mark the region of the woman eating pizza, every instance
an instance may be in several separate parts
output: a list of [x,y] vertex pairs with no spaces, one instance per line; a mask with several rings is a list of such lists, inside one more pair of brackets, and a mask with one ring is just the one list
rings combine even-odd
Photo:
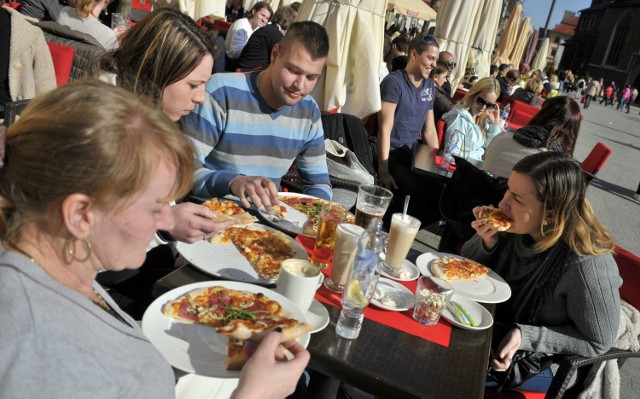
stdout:
[[[508,181],[508,189],[499,206],[511,221],[505,235],[481,220],[482,206],[473,209],[476,220],[471,223],[477,234],[462,247],[462,255],[492,268],[509,283],[513,294],[508,301],[497,306],[494,336],[499,344],[495,345],[490,364],[493,370],[500,372],[508,369],[517,350],[523,350],[546,354],[574,354],[590,357],[605,353],[616,340],[620,318],[620,305],[619,288],[622,282],[612,255],[614,244],[611,234],[598,220],[585,196],[585,186],[580,165],[576,160],[555,152],[542,152],[524,158],[515,165]],[[545,392],[550,385],[553,375],[550,369],[546,369],[519,387],[529,391]]]
[[[4,151],[0,151],[0,294],[2,337],[0,341],[0,397],[41,397],[170,398],[175,396],[174,377],[170,366],[145,337],[136,322],[124,312],[94,279],[100,270],[136,269],[144,262],[148,244],[157,229],[171,230],[175,221],[168,202],[186,194],[190,188],[193,171],[193,150],[187,139],[165,114],[122,89],[96,80],[65,85],[32,100],[20,119],[4,132]],[[309,353],[294,341],[281,343],[294,355],[290,361],[283,361],[278,348],[283,335],[273,331],[255,350],[242,372],[234,398],[283,397],[292,392],[309,359]]]

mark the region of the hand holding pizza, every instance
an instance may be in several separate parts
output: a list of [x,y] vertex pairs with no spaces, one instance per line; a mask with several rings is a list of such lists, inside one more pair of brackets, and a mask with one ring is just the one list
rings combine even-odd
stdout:
[[473,208],[472,212],[477,219],[471,223],[471,227],[475,229],[478,235],[482,238],[485,249],[489,251],[494,248],[498,241],[497,231],[493,229],[488,225],[483,222],[480,213],[485,209],[481,206]]
[[[235,399],[256,398],[283,398],[293,393],[300,377],[310,359],[310,353],[295,341],[281,342],[283,335],[278,332],[272,332],[267,335],[256,348],[253,343],[248,341],[245,345],[245,352],[250,358],[242,370],[238,387],[231,397]],[[282,353],[282,345],[294,356],[288,360]]]
[[522,344],[522,334],[519,328],[512,328],[502,340],[498,348],[497,353],[492,353],[491,367],[496,371],[503,371],[507,370],[516,352]]
[[272,205],[278,204],[278,193],[277,188],[273,181],[267,177],[238,175],[230,182],[229,191],[233,194],[240,198],[242,204],[246,209],[251,206],[249,198],[257,208],[264,206],[268,214],[272,214],[273,210]]
[[215,217],[215,213],[203,205],[186,202],[171,207],[175,222],[174,228],[169,232],[176,240],[188,243],[193,243],[206,237],[218,231],[223,230],[232,225],[233,221],[215,222],[211,219]]

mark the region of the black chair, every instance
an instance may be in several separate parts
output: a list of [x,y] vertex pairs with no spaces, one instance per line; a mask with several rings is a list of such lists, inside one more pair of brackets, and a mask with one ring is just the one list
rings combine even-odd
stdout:
[[18,117],[23,111],[26,107],[30,100],[26,99],[28,100],[23,100],[6,103],[4,106],[4,126],[8,127],[16,121]]

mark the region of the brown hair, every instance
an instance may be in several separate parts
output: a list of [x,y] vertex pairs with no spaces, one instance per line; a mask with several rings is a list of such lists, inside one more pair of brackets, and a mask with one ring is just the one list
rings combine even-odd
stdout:
[[206,55],[213,53],[213,44],[206,32],[189,17],[178,11],[166,8],[161,8],[149,14],[126,32],[119,48],[104,54],[98,61],[92,74],[98,76],[104,71],[117,74],[117,84],[137,95],[146,95],[158,104],[162,104],[162,94],[167,86],[184,78],[195,69]]
[[539,95],[542,91],[544,87],[543,84],[542,80],[538,78],[529,78],[527,81],[525,86],[525,90],[534,94],[535,95]]
[[194,169],[193,150],[187,138],[178,129],[174,123],[159,110],[121,88],[95,80],[86,80],[65,85],[32,100],[18,121],[6,130],[4,166],[0,170],[0,238],[12,243],[19,239],[20,231],[27,221],[33,222],[43,231],[54,233],[62,224],[58,209],[65,198],[74,193],[82,193],[92,198],[97,208],[107,210],[121,207],[146,188],[160,160],[168,158],[176,168],[177,176],[168,200],[183,197],[190,188]]
[[574,253],[580,256],[589,255],[598,255],[611,252],[614,247],[614,241],[608,229],[597,219],[589,202],[586,198],[586,185],[582,176],[582,170],[579,162],[565,155],[547,151],[525,157],[514,166],[513,171],[527,176],[531,178],[536,188],[536,198],[543,203],[543,214],[551,212],[554,220],[547,225],[540,225],[542,237],[536,244],[538,251],[544,251],[562,241],[568,245]]
[[288,47],[294,44],[301,44],[314,61],[323,58],[327,57],[329,49],[329,38],[325,29],[322,25],[312,21],[301,21],[292,23],[284,36],[281,40],[279,44],[281,52],[285,52]]
[[253,6],[248,13],[246,17],[249,19],[253,18],[256,14],[258,12],[263,9],[267,9],[269,11],[270,17],[273,15],[273,10],[267,1],[257,1]]
[[75,8],[77,13],[81,16],[85,18],[87,18],[90,14],[93,9],[101,0],[76,0],[76,3]]
[[278,24],[282,30],[288,30],[291,24],[295,21],[297,14],[296,10],[289,6],[283,6],[278,9],[273,15],[271,22],[274,24]]
[[546,100],[539,111],[533,116],[527,125],[533,125],[540,126],[547,130],[549,133],[545,147],[549,148],[549,146],[553,141],[557,141],[561,146],[565,155],[572,156],[574,151],[581,124],[580,106],[574,99],[569,96],[557,96]]

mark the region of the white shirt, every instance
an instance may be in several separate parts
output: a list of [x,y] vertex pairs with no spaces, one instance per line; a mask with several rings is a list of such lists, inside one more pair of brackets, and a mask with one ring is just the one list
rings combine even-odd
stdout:
[[93,37],[107,50],[118,48],[118,43],[115,31],[103,24],[96,18],[91,16],[84,18],[79,15],[74,8],[68,7],[64,7],[61,11],[57,22],[79,32],[85,33]]
[[243,49],[253,32],[252,26],[247,18],[242,18],[235,21],[228,30],[225,42],[225,47],[227,56],[233,59],[238,59]]

